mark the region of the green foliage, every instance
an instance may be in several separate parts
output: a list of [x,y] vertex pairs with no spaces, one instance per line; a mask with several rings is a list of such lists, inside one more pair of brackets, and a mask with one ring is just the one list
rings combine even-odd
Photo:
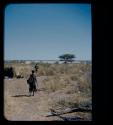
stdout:
[[64,54],[60,56],[59,55],[60,61],[64,61],[64,63],[71,62],[75,61],[73,60],[75,57],[75,55],[73,54]]

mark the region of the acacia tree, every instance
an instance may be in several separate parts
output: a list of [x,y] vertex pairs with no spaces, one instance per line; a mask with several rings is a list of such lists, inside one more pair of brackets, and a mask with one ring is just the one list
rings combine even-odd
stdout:
[[60,61],[64,61],[64,63],[71,62],[71,64],[74,60],[72,59],[76,58],[74,54],[64,54],[60,56],[59,55]]

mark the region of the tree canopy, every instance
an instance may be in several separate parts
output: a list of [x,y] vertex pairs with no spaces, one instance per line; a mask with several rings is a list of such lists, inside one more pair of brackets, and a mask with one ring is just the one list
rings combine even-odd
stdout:
[[75,61],[72,59],[76,58],[74,54],[64,54],[59,56],[60,60],[60,61],[64,61],[64,63],[71,62]]

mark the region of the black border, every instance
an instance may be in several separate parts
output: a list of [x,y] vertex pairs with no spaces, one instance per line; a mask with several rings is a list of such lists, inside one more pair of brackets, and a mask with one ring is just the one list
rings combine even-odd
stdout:
[[[2,82],[3,83],[4,82],[3,77],[4,56],[4,16],[5,8],[8,4],[12,4],[17,3],[15,4],[26,3],[87,3],[91,4],[92,8],[92,85],[93,91],[92,89],[93,101],[93,112],[92,117],[93,117],[92,121],[86,121],[80,122],[82,121],[70,122],[46,122],[49,123],[53,123],[51,124],[59,123],[57,124],[63,123],[68,124],[72,123],[77,124],[95,124],[99,122],[105,122],[109,120],[110,120],[108,116],[109,116],[109,111],[105,108],[108,104],[109,100],[108,99],[108,90],[105,90],[109,88],[108,85],[108,76],[105,72],[107,71],[108,73],[108,68],[104,67],[107,65],[109,65],[108,62],[109,59],[107,54],[107,40],[109,35],[107,35],[108,27],[110,21],[109,16],[109,12],[108,10],[109,6],[105,3],[97,3],[96,0],[81,0],[71,1],[73,0],[67,1],[53,1],[55,2],[49,1],[40,1],[36,2],[35,0],[4,0],[1,2],[0,0],[0,17],[2,17],[0,25],[0,37],[2,42],[0,42],[0,47],[1,52],[0,59],[0,83]],[[3,103],[3,84],[0,84],[0,117],[0,121],[3,121],[7,123],[16,123],[19,121],[7,121],[5,118],[4,120],[3,111],[4,106]],[[40,121],[32,121],[34,122],[28,121],[21,121],[28,124],[29,123],[34,124],[32,123],[37,123]],[[44,120],[43,124],[45,122]],[[40,122],[41,124],[43,123],[41,122]]]
[[110,77],[110,73],[109,69],[111,68],[110,64],[111,58],[109,51],[110,51],[109,46],[110,48],[111,36],[110,32],[111,24],[110,26],[111,21],[110,16],[110,3],[103,1],[105,2],[99,3],[95,3],[95,5],[93,9],[93,35],[92,39],[93,41],[92,48],[93,56],[92,60],[93,64],[92,67],[93,73],[92,77],[93,93],[93,110],[95,124],[96,123],[100,122],[102,125],[102,123],[106,123],[109,124],[112,119],[111,116],[112,106],[110,101],[111,99],[111,93],[112,89],[110,92],[111,86]]

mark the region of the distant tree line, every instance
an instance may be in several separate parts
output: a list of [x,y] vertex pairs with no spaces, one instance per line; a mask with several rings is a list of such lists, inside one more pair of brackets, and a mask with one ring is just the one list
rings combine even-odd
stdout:
[[[71,63],[75,60],[72,60],[76,57],[75,56],[74,54],[63,54],[59,56],[60,61],[63,61],[65,63],[71,62]],[[4,70],[4,76],[6,76],[10,78],[13,78],[15,76],[15,72],[13,67],[5,67]],[[39,67],[37,63],[34,68],[36,73],[37,72],[38,72]],[[17,63],[19,61],[13,60],[14,63]],[[58,61],[57,60],[56,64],[60,63]],[[25,62],[21,60],[20,60],[20,62]]]

